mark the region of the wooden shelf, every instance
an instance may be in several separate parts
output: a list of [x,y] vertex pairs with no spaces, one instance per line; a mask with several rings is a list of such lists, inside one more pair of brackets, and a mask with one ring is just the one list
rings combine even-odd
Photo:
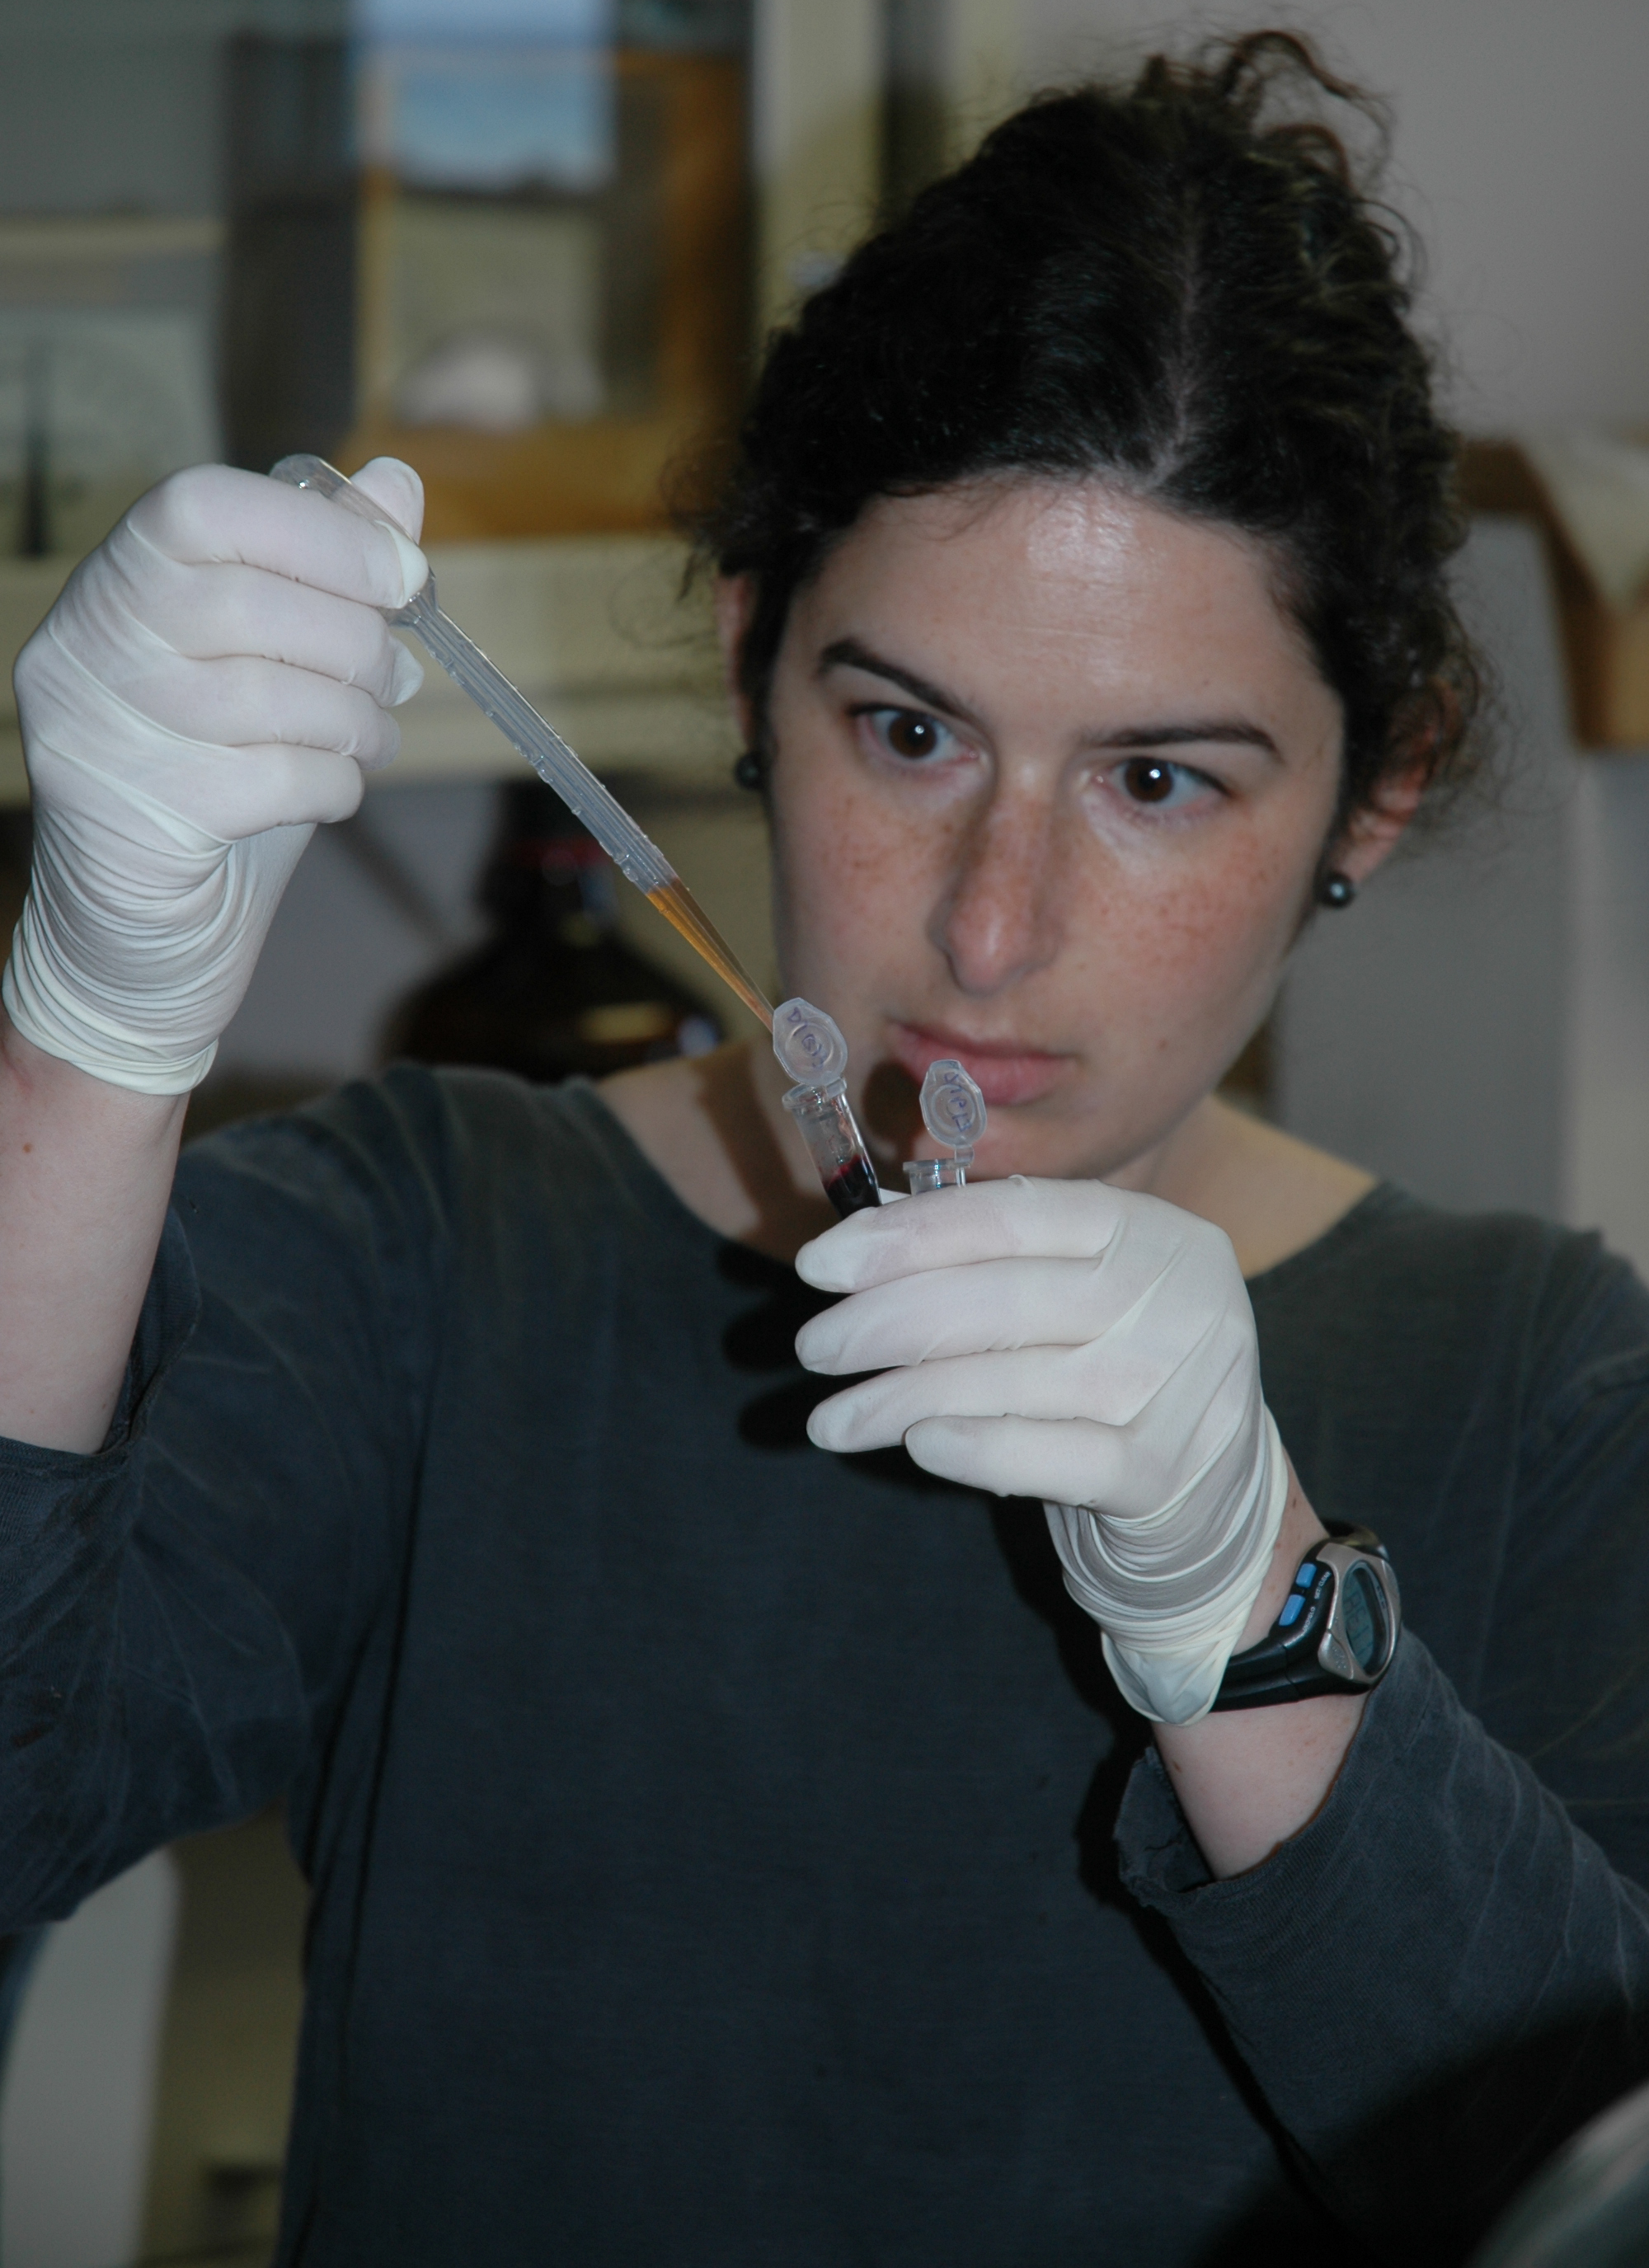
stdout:
[[[592,536],[430,547],[441,603],[596,770],[643,773],[690,790],[724,784],[738,746],[720,689],[706,603],[678,600],[686,555],[674,538]],[[426,660],[425,687],[399,712],[404,748],[399,762],[372,781],[388,787],[409,780],[513,777],[522,760],[449,680]],[[26,804],[27,791],[11,674],[17,654],[55,598],[74,560],[0,561],[0,659],[5,672],[0,710],[0,806]]]
[[1513,441],[1469,441],[1461,453],[1462,497],[1472,511],[1533,519],[1542,532],[1562,637],[1572,731],[1580,747],[1605,751],[1649,748],[1649,599],[1624,609],[1608,605],[1555,512],[1528,458]]

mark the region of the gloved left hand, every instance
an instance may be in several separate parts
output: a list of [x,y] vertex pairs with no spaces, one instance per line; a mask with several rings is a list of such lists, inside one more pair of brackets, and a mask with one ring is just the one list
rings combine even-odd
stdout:
[[828,1374],[880,1372],[817,1407],[808,1433],[823,1448],[855,1452],[899,1444],[927,1471],[997,1494],[1042,1498],[1071,1593],[1102,1627],[1107,1660],[1130,1704],[1156,1719],[1188,1724],[1206,1713],[1264,1579],[1289,1487],[1287,1459],[1262,1395],[1252,1311],[1231,1244],[1220,1231],[1174,1206],[1096,1182],[1014,1178],[857,1213],[803,1248],[795,1263],[807,1283],[850,1296],[803,1327],[796,1350],[808,1368]]
[[40,1049],[107,1083],[155,1096],[184,1094],[208,1074],[220,1035],[245,993],[271,918],[315,823],[345,818],[360,805],[365,771],[394,758],[399,734],[387,711],[415,691],[423,672],[384,622],[423,585],[429,564],[396,521],[418,525],[423,486],[409,467],[378,459],[356,479],[386,512],[374,526],[320,496],[235,468],[201,466],[172,475],[142,498],[77,569],[18,659],[14,679],[34,819],[33,877],[2,988],[12,1025]]

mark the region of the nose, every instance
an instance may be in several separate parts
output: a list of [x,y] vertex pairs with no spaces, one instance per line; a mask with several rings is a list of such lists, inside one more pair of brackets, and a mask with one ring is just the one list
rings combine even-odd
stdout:
[[929,925],[930,939],[945,956],[958,990],[972,997],[990,998],[1049,964],[1060,950],[1064,931],[1061,832],[1052,801],[997,792],[977,812],[960,841],[947,885]]

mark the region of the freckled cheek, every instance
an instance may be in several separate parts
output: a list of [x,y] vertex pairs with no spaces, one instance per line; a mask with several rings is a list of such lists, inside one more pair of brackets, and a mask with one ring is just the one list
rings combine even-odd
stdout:
[[1091,939],[1093,961],[1110,976],[1111,1022],[1127,1000],[1162,1034],[1203,1022],[1218,1022],[1224,1012],[1269,990],[1291,940],[1303,876],[1294,873],[1295,861],[1256,844],[1233,856],[1148,878],[1111,875],[1108,887],[1090,889],[1079,927]]
[[776,782],[773,808],[777,909],[785,947],[800,965],[867,969],[908,964],[921,949],[925,922],[946,858],[948,828],[925,816],[923,824],[909,824],[881,799],[868,798],[851,782],[821,767],[796,777],[793,785]]

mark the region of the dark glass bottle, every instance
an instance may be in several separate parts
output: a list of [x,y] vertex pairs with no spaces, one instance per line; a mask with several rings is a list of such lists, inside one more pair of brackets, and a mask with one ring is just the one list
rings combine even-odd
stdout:
[[610,861],[550,789],[535,781],[512,782],[504,791],[500,832],[481,880],[478,897],[492,924],[483,942],[414,990],[392,1018],[386,1034],[386,1055],[431,1063],[501,1068],[545,1084],[578,1073],[593,1077],[716,1045],[722,1032],[701,1003],[665,970],[629,946],[615,929],[617,875]]

